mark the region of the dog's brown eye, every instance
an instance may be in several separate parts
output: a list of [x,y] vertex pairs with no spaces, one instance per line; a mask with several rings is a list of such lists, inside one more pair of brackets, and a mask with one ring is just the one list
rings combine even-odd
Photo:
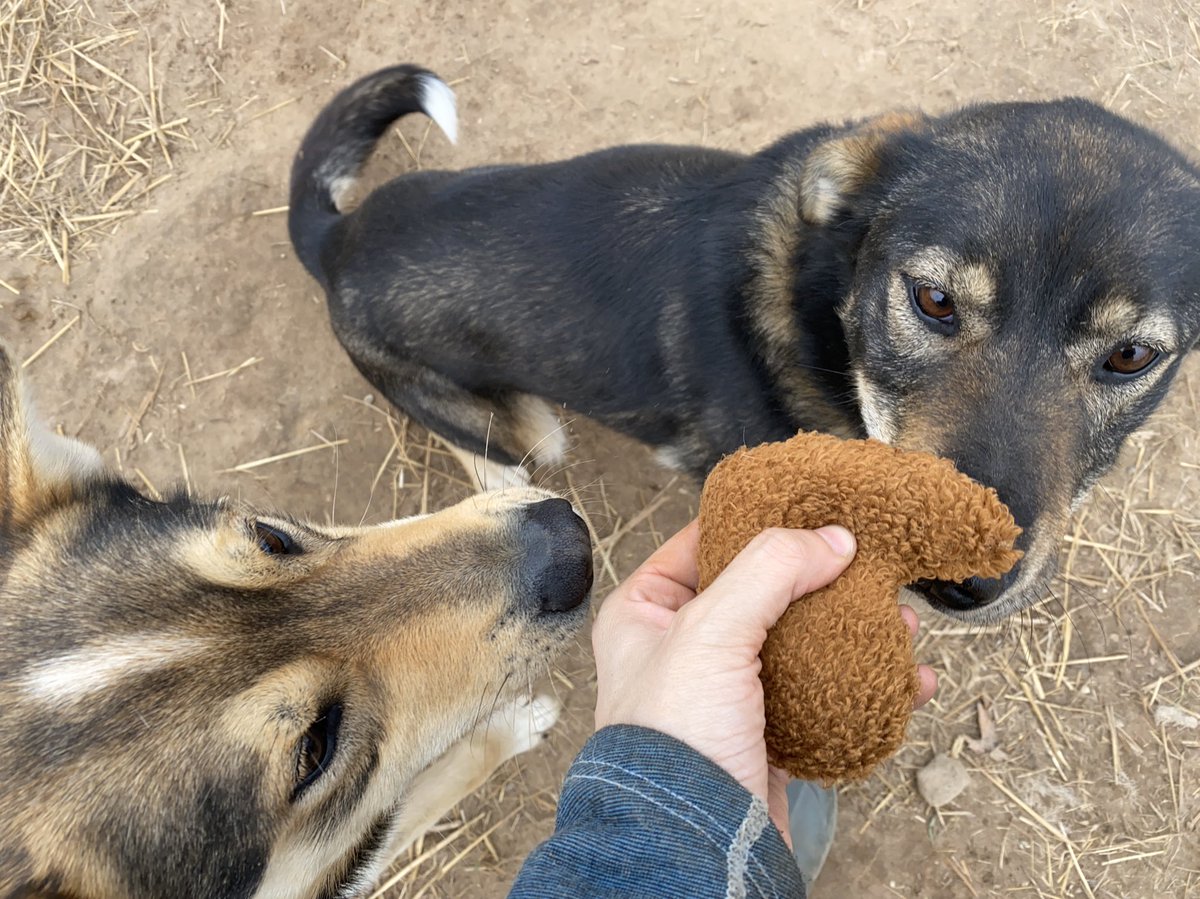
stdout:
[[254,522],[254,532],[260,548],[265,554],[278,555],[292,554],[298,551],[294,542],[286,533],[259,522]]
[[946,321],[952,318],[955,312],[955,307],[953,302],[945,293],[930,285],[918,284],[915,288],[917,305],[922,313],[932,318],[942,321]]
[[295,782],[293,800],[322,776],[329,767],[336,751],[342,716],[342,706],[335,703],[325,709],[302,736],[297,747]]
[[914,312],[925,324],[938,333],[948,336],[953,335],[958,329],[955,304],[952,298],[944,291],[930,284],[924,283],[904,275],[903,277]]
[[1134,344],[1127,344],[1113,351],[1104,362],[1103,366],[1106,370],[1122,375],[1132,375],[1143,371],[1158,358],[1159,353],[1151,347]]

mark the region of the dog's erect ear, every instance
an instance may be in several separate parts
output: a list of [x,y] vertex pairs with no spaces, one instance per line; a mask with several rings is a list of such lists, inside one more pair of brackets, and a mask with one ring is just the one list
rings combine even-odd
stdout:
[[864,121],[846,132],[842,132],[817,146],[805,160],[801,188],[801,212],[806,222],[818,226],[828,224],[838,212],[848,206],[848,200],[876,175],[884,149],[901,135],[923,130],[927,120],[924,115],[914,112],[892,112]]
[[78,441],[52,433],[38,421],[23,388],[19,364],[0,343],[0,534],[28,522],[68,497],[82,485],[102,472],[104,464],[96,450]]

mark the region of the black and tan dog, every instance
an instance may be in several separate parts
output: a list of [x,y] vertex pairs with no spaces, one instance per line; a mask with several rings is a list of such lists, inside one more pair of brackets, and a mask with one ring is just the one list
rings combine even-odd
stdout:
[[689,147],[625,146],[551,164],[411,173],[370,194],[353,214],[340,214],[337,200],[390,122],[407,113],[424,110],[454,137],[454,96],[432,73],[403,65],[365,78],[336,97],[311,126],[293,168],[289,227],[299,258],[326,290],[335,331],[361,371],[403,411],[464,449],[510,468],[484,467],[494,478],[511,477],[529,453],[542,462],[562,451],[554,412],[561,403],[657,447],[662,459],[700,475],[732,448],[812,429],[869,436],[951,457],[964,472],[997,489],[1023,528],[1024,561],[1002,581],[923,584],[923,592],[941,611],[974,622],[1001,618],[1037,601],[1046,587],[1070,511],[1113,463],[1123,440],[1157,405],[1200,331],[1200,177],[1186,159],[1148,131],[1083,100],[977,105],[939,117],[903,114],[797,132],[752,156]]
[[554,700],[517,698],[586,619],[592,555],[585,528],[566,502],[529,488],[480,495],[440,513],[369,528],[320,528],[224,502],[200,503],[181,495],[156,503],[104,470],[95,451],[39,427],[21,393],[13,360],[0,349],[0,886],[3,899],[330,899],[362,895],[390,859],[506,759],[535,745],[558,714]]

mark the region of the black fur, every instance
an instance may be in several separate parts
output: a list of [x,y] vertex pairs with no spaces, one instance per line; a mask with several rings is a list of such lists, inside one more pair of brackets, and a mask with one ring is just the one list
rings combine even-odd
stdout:
[[[407,174],[374,191],[355,212],[321,222],[314,274],[326,288],[334,330],[361,371],[405,413],[466,449],[515,465],[529,448],[509,438],[514,396],[531,394],[571,408],[649,443],[698,477],[738,445],[785,438],[804,428],[863,435],[861,379],[891,419],[887,436],[902,446],[938,451],[999,492],[1026,531],[1023,546],[1038,558],[1040,578],[997,607],[1009,613],[1037,599],[1070,507],[1114,461],[1124,437],[1154,409],[1200,331],[1200,183],[1195,166],[1153,134],[1083,100],[976,105],[938,118],[911,116],[802,130],[751,156],[690,147],[627,146],[549,164]],[[897,293],[902,278],[932,276],[908,269],[929,250],[986,272],[993,298],[963,305],[963,333],[925,331]],[[305,167],[348,155],[330,121],[355,120],[355,96],[386,90],[387,72],[363,80],[333,101],[303,143]],[[1101,365],[1109,354],[1127,344],[1152,344],[1162,358],[1138,379],[1113,378]],[[1136,313],[1139,325],[1092,334],[1089,315],[1117,298]],[[1021,578],[1020,566],[1005,583],[978,584],[956,598],[972,608],[994,602]],[[293,193],[292,233],[308,233],[311,199]],[[364,145],[358,132],[349,135],[357,159]],[[313,271],[313,247],[297,248]]]
[[317,255],[325,240],[325,233],[339,215],[329,188],[338,178],[354,176],[388,126],[399,117],[422,109],[420,98],[421,76],[436,77],[417,66],[401,65],[377,73],[368,81],[359,82],[344,91],[311,126],[307,139],[296,155],[291,178],[289,227],[291,239],[303,264],[313,276],[321,280],[321,268]]

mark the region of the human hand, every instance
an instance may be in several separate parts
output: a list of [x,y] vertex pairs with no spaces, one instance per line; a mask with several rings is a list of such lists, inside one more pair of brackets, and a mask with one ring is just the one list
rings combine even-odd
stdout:
[[[759,655],[768,630],[794,600],[833,581],[849,563],[855,548],[853,537],[843,527],[829,526],[816,531],[771,529],[756,537],[700,596],[696,597],[698,525],[695,521],[668,541],[605,600],[592,630],[598,682],[596,725],[635,724],[665,732],[707,756],[755,795],[767,802],[771,817],[787,841],[786,773],[768,765],[764,738],[765,718]],[[936,676],[927,666],[919,666],[918,706],[929,700],[936,687]],[[900,612],[915,635],[916,612],[904,605]]]

